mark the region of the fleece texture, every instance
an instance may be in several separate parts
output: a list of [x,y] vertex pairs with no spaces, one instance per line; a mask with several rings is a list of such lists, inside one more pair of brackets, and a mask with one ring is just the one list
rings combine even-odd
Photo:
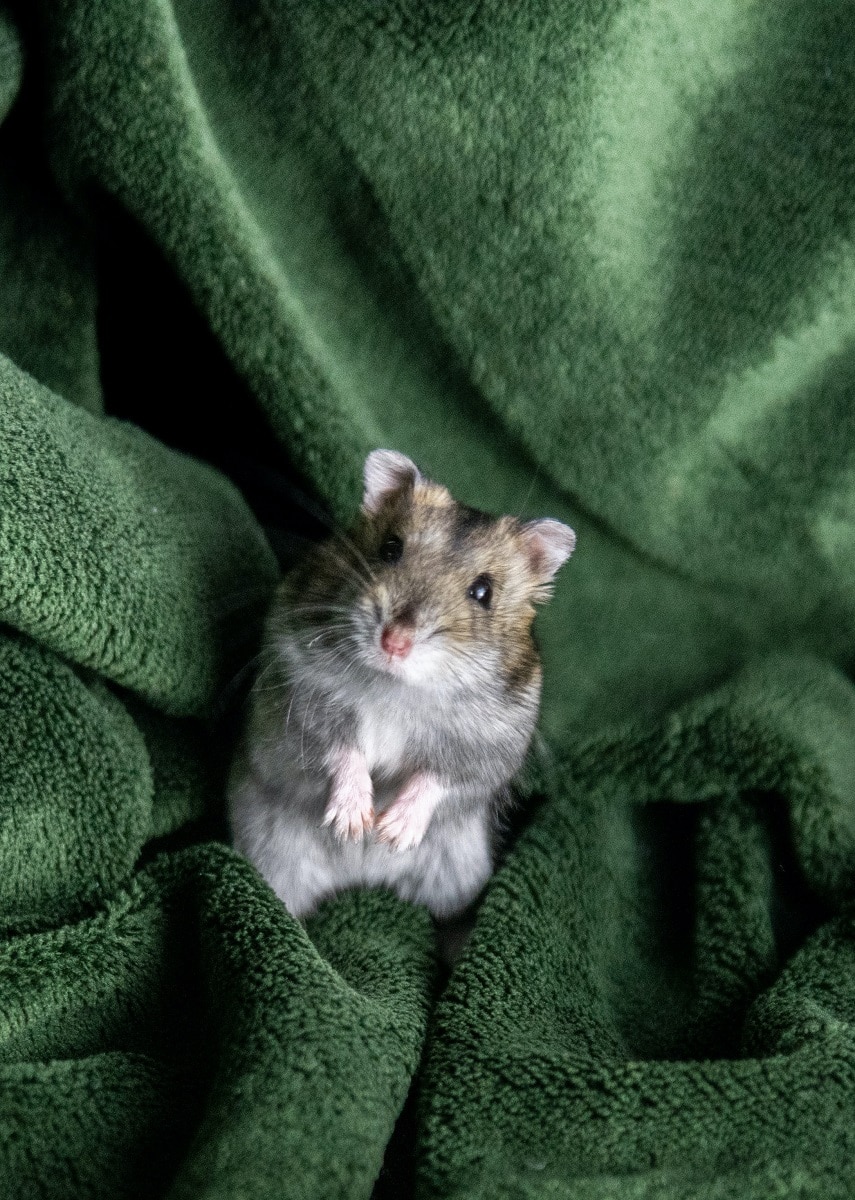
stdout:
[[[485,1200],[750,1200],[855,1194],[855,306],[855,19],[846,0],[347,0],[41,0],[0,9],[0,1193],[29,1200],[114,1197]],[[522,804],[463,957],[450,975],[438,966],[429,916],[383,892],[342,895],[302,928],[225,842],[222,797],[237,704],[279,566],[324,519],[346,524],[358,504],[362,457],[378,445],[400,449],[477,508],[568,520],[580,540],[538,625],[546,678],[540,738],[520,788]]]

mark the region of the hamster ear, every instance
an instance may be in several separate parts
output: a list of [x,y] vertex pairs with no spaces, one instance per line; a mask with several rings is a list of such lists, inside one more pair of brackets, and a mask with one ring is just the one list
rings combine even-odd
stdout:
[[365,460],[364,469],[364,489],[362,505],[364,511],[369,514],[375,514],[388,496],[408,485],[412,487],[421,477],[419,471],[413,462],[403,454],[390,450],[378,449],[371,452]]
[[522,538],[528,557],[530,567],[538,582],[542,584],[549,583],[563,564],[570,556],[575,548],[576,540],[575,532],[568,526],[556,520],[547,518],[525,522],[522,527]]

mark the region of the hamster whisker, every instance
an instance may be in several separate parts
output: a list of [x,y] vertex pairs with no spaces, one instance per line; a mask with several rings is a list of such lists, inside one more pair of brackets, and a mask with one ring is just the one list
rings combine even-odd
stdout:
[[291,693],[286,716],[285,727],[283,736],[287,736],[288,731],[290,724],[291,715],[297,690],[296,687],[292,687]]
[[349,613],[352,609],[346,605],[327,603],[317,603],[319,604],[290,605],[288,611],[288,615],[295,614],[318,613],[320,614],[335,613]]
[[[343,535],[338,535],[335,547],[327,544],[324,551],[339,564],[365,583],[370,583],[375,577],[374,569],[355,542]],[[346,556],[342,551],[350,552]]]
[[364,570],[360,569],[359,565],[345,559],[333,551],[328,551],[329,555],[338,566],[353,580],[365,587],[370,588],[375,583],[375,577],[374,572],[367,574]]
[[[307,649],[311,649],[318,641],[330,634],[336,633],[349,628],[349,623],[336,623],[328,625],[315,634],[307,644]],[[313,630],[308,631],[313,633]]]
[[248,673],[259,667],[263,660],[269,656],[274,659],[279,656],[273,647],[265,645],[245,662],[222,687],[221,702],[227,702],[246,677]]
[[295,636],[298,636],[305,633],[310,633],[315,630],[320,631],[326,629],[335,628],[350,627],[351,622],[341,618],[352,615],[346,612],[332,614],[337,620],[330,621],[324,618],[316,618],[306,623],[293,631]]
[[339,560],[334,554],[329,554],[336,569],[337,580],[341,585],[338,594],[350,597],[374,587],[374,579],[365,577],[360,570],[351,563]]
[[364,568],[368,578],[373,578],[374,574],[373,568],[366,557],[355,542],[349,537],[343,535],[337,540],[354,555],[358,563]]
[[369,575],[373,573],[370,564],[354,540],[345,532],[338,528],[334,528],[333,533],[338,543],[352,552],[365,568]]
[[280,631],[285,639],[292,639],[302,642],[305,637],[328,629],[345,627],[351,623],[353,613],[348,609],[342,606],[340,609],[330,610],[307,611],[295,618],[289,613],[289,619],[281,623]]
[[525,520],[521,514],[526,511],[532,495],[542,473],[541,463],[537,463],[524,498],[522,502],[519,506],[520,511],[515,514],[520,521]]
[[[364,566],[370,571],[368,564],[348,533],[340,527],[327,510],[304,490],[283,477],[279,472],[267,470],[263,472],[268,486],[283,494],[294,504],[308,514],[321,526],[328,531],[331,537],[362,559]],[[253,463],[254,476],[259,476],[258,465]],[[297,540],[305,540],[294,534],[285,534]]]
[[370,662],[364,657],[362,645],[358,636],[352,629],[338,644],[336,649],[343,652],[343,658],[339,675],[340,682],[359,672],[360,668],[371,667]]
[[305,754],[305,735],[308,718],[312,711],[312,701],[322,685],[319,681],[313,689],[309,697],[304,714],[301,731],[300,744],[300,755],[301,763],[304,769],[306,765]]
[[[338,651],[345,652],[349,650],[358,651],[360,647],[360,643],[359,636],[350,623],[347,623],[339,627],[339,632],[343,631],[345,635],[337,638],[334,649]],[[347,660],[346,666],[357,662],[355,654],[351,654]]]
[[265,678],[280,662],[278,655],[269,661],[262,669],[257,676],[254,689],[261,691],[275,691],[287,689],[288,681],[283,679],[279,684],[273,687],[259,688],[259,685]]

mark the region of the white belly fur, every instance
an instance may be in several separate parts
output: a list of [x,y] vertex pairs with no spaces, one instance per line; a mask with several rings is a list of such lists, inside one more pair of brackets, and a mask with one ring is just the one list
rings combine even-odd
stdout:
[[396,720],[386,711],[381,712],[372,706],[366,710],[361,719],[358,737],[358,743],[364,754],[371,774],[392,777],[400,772],[404,764],[407,745],[407,733],[402,723]]
[[476,812],[452,821],[434,823],[419,846],[399,852],[375,841],[371,834],[362,843],[339,843],[329,829],[317,828],[305,815],[267,795],[248,779],[238,791],[244,793],[232,807],[233,816],[240,812],[242,819],[232,821],[236,848],[249,858],[295,917],[307,916],[323,899],[351,887],[387,887],[403,899],[426,905],[437,917],[450,916],[466,907],[477,895],[490,876],[492,865],[491,831],[487,812]]
[[[289,803],[288,790],[301,786],[290,773],[288,762],[276,765],[264,783],[251,767],[243,778],[234,780],[229,794],[234,844],[250,859],[293,915],[300,917],[310,914],[324,898],[350,887],[388,887],[403,899],[426,905],[436,916],[449,916],[463,909],[476,897],[492,872],[492,825],[488,806],[461,816],[432,821],[420,846],[402,851],[393,850],[370,834],[361,842],[340,843],[330,829],[322,827],[323,798],[320,794],[316,813],[312,805]],[[375,812],[380,813],[391,803],[411,769],[408,756],[412,734],[407,720],[384,703],[372,703],[365,697],[357,737],[373,779]]]

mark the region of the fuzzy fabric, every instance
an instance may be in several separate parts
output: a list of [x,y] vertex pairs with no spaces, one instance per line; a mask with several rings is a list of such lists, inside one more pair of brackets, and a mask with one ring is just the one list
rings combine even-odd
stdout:
[[[848,674],[855,648],[855,28],[845,0],[346,0],[47,0],[0,9],[0,1192],[14,1200],[139,1196],[351,1199],[418,1195],[427,1200],[709,1200],[852,1196],[855,1180],[855,692]],[[362,456],[377,445],[400,449],[476,507],[569,520],[580,544],[538,626],[546,674],[542,729],[514,836],[451,979],[438,970],[428,914],[380,892],[341,896],[302,929],[223,839],[222,792],[234,722],[226,718],[278,571],[270,539],[292,556],[320,509],[345,523],[357,507]]]

